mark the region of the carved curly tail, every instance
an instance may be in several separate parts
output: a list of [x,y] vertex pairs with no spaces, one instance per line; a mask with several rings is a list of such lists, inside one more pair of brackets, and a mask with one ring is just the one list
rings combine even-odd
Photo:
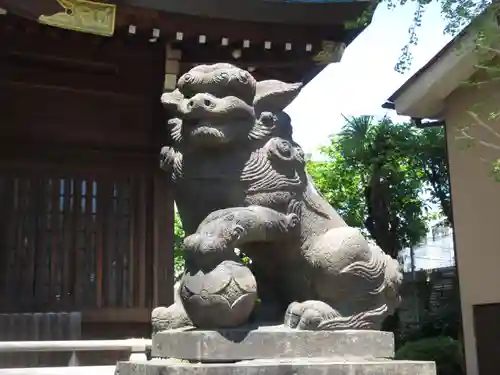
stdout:
[[334,330],[367,329],[379,329],[380,324],[387,315],[388,311],[387,305],[384,304],[371,310],[346,317],[339,316],[332,319],[323,321],[318,327],[318,330]]
[[393,313],[400,303],[400,298],[398,290],[402,282],[402,275],[397,261],[384,253],[376,246],[370,245],[372,252],[372,259],[368,262],[355,262],[344,268],[341,272],[356,276],[371,282],[374,286],[368,293],[373,299],[375,307],[371,309],[349,316],[338,316],[329,320],[322,322],[318,329],[334,330],[353,329],[378,329],[385,317]]
[[382,254],[386,257],[385,278],[385,286],[384,291],[388,307],[389,308],[388,313],[391,314],[394,312],[399,305],[401,301],[399,290],[403,280],[403,275],[400,269],[399,262],[388,255]]

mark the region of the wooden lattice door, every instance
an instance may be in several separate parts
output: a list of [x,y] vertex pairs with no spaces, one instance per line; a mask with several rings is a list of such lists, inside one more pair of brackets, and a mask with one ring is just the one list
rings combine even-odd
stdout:
[[148,220],[151,203],[152,179],[144,175],[117,174],[112,172],[95,175],[52,176],[35,172],[29,173],[11,172],[0,174],[0,219],[1,263],[4,269],[1,275],[0,308],[6,311],[39,311],[88,310],[117,307],[121,308],[150,307],[152,297],[147,294],[151,262],[151,225]]

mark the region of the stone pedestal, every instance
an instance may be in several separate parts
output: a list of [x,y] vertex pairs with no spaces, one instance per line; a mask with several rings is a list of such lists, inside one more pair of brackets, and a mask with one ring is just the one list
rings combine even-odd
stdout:
[[281,326],[208,331],[190,329],[173,330],[159,333],[153,337],[152,360],[146,361],[121,362],[116,366],[120,375],[291,375],[336,375],[436,375],[435,363],[428,362],[394,361],[394,341],[392,333],[373,331],[301,331],[288,329]]

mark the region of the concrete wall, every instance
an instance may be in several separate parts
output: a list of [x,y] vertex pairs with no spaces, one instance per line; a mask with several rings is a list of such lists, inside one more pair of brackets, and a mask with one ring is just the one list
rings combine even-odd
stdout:
[[[490,142],[500,147],[500,136],[495,136],[493,132],[500,133],[500,117],[495,121],[487,121],[491,112],[500,111],[500,85],[490,85],[481,89],[463,86],[455,91],[446,99],[445,116],[447,127],[453,207],[454,211],[457,259],[461,296],[467,368],[467,375],[478,375],[476,345],[473,316],[473,306],[477,304],[500,303],[500,229],[499,225],[500,205],[500,182],[494,182],[490,174],[492,161],[500,157],[500,151],[480,144],[481,141]],[[469,127],[467,132],[475,138],[475,144],[466,149],[460,139],[463,127]],[[487,131],[467,110],[475,112],[493,131]]]

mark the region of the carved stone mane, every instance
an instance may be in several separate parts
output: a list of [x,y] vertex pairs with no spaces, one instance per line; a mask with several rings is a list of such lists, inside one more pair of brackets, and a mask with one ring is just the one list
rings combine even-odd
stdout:
[[[289,327],[304,329],[347,329],[352,328],[377,329],[384,318],[394,310],[400,300],[397,291],[402,279],[397,262],[383,253],[379,248],[368,243],[358,230],[348,226],[316,189],[306,172],[304,154],[300,146],[293,140],[291,119],[283,110],[300,92],[301,84],[291,84],[273,80],[257,82],[250,73],[229,64],[200,65],[180,78],[176,91],[162,95],[162,102],[172,116],[168,123],[174,144],[161,150],[161,167],[170,173],[176,185],[175,199],[188,235],[185,241],[187,272],[180,287],[182,300],[189,309],[188,315],[199,325],[217,327],[230,322],[244,322],[254,305],[245,283],[254,280],[244,269],[233,264],[234,248],[238,247],[253,258],[252,269],[259,287],[262,305],[273,305]],[[199,310],[206,299],[197,295],[209,289],[211,299],[226,306],[223,310]],[[168,313],[169,319],[186,322],[186,313],[174,306]],[[236,305],[238,293],[244,293],[246,302],[232,312],[223,301]],[[202,286],[211,284],[211,289]]]

